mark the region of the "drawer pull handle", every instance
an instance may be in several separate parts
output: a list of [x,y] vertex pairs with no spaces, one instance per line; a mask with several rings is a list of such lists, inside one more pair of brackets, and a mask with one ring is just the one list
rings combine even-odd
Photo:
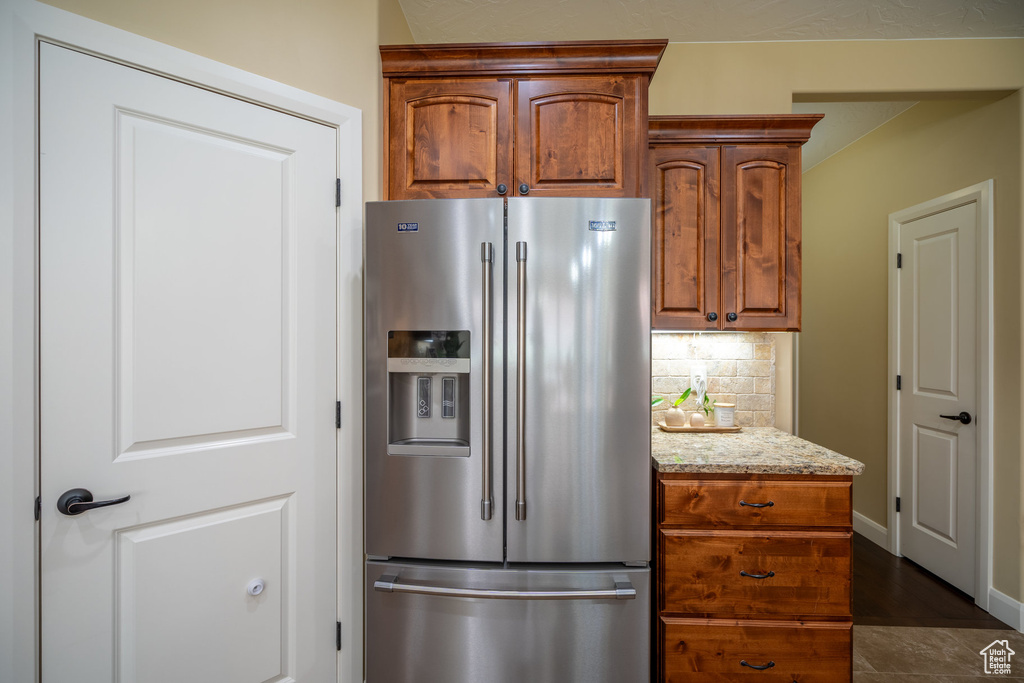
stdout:
[[774,571],[770,571],[766,574],[751,574],[741,570],[739,575],[743,576],[758,579],[764,579],[772,577],[775,575]]
[[767,664],[761,665],[756,665],[748,663],[746,660],[741,660],[740,665],[748,667],[757,670],[765,670],[771,668],[775,666],[775,662],[770,660]]
[[775,505],[773,501],[769,501],[766,503],[748,503],[742,500],[739,503],[740,506],[746,506],[758,508],[771,507]]

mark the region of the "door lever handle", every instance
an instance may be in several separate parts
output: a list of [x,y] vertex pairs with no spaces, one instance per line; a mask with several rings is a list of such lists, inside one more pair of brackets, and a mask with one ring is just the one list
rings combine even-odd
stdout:
[[940,415],[940,417],[951,420],[958,421],[965,425],[971,423],[972,419],[971,415],[965,411],[961,411],[958,415]]
[[57,509],[64,515],[72,516],[80,514],[92,509],[120,504],[130,500],[130,495],[115,499],[102,501],[94,501],[92,493],[86,489],[79,488],[69,490],[61,495],[57,503]]

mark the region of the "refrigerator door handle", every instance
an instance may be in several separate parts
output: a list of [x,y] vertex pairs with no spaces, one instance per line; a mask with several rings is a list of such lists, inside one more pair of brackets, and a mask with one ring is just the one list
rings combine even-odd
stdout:
[[515,519],[519,521],[526,521],[526,456],[525,437],[526,425],[525,421],[526,401],[526,301],[527,279],[526,265],[527,255],[527,243],[519,240],[516,244],[517,278],[517,365],[516,398],[517,405],[516,432],[517,443],[516,452],[516,490]]
[[627,580],[616,580],[612,589],[554,590],[531,590],[525,591],[501,589],[485,589],[406,584],[398,583],[397,575],[385,574],[373,583],[374,591],[453,597],[521,600],[571,600],[604,599],[631,600],[636,598],[637,592],[634,586]]
[[491,410],[492,346],[492,333],[491,288],[494,253],[492,242],[481,243],[482,278],[483,354],[482,402],[482,482],[481,519],[487,521],[492,518],[493,508],[491,465],[492,458],[491,429],[492,414]]

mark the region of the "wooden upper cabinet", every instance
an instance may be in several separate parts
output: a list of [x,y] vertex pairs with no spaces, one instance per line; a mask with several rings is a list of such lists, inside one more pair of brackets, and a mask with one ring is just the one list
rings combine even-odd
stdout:
[[[800,189],[800,151],[798,147],[776,146],[729,146],[722,147],[723,166],[722,193],[722,306],[726,313],[723,329],[775,329],[798,330],[800,326],[801,210]],[[736,313],[736,319],[732,321],[730,313]]]
[[385,199],[509,196],[646,196],[647,89],[667,40],[546,43],[380,46],[385,84]]
[[425,79],[391,83],[390,102],[391,120],[388,155],[390,166],[388,177],[388,193],[391,198],[413,199],[457,196],[470,197],[494,197],[498,183],[509,183],[512,175],[511,140],[511,80]]
[[638,160],[641,156],[642,141],[637,135],[637,123],[642,113],[638,111],[640,82],[636,77],[608,76],[526,80],[517,80],[516,181],[516,188],[525,184],[533,196],[636,196],[640,195]]
[[653,223],[653,327],[660,329],[799,331],[800,322],[801,214],[801,148],[821,115],[780,115],[772,116],[693,116],[651,117],[649,130]]
[[652,243],[661,246],[655,250],[654,273],[654,311],[677,328],[694,330],[717,329],[716,321],[708,321],[708,315],[718,310],[720,273],[719,198],[719,150],[715,147],[694,146],[682,148],[655,148],[650,152],[654,175],[651,186],[654,211]]

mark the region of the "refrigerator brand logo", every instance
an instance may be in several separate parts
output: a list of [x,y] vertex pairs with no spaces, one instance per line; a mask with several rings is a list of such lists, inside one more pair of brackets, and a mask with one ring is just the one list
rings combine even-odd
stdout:
[[616,221],[609,221],[591,220],[589,223],[589,230],[594,231],[616,231]]
[[418,232],[418,223],[398,223],[397,226],[398,232]]

